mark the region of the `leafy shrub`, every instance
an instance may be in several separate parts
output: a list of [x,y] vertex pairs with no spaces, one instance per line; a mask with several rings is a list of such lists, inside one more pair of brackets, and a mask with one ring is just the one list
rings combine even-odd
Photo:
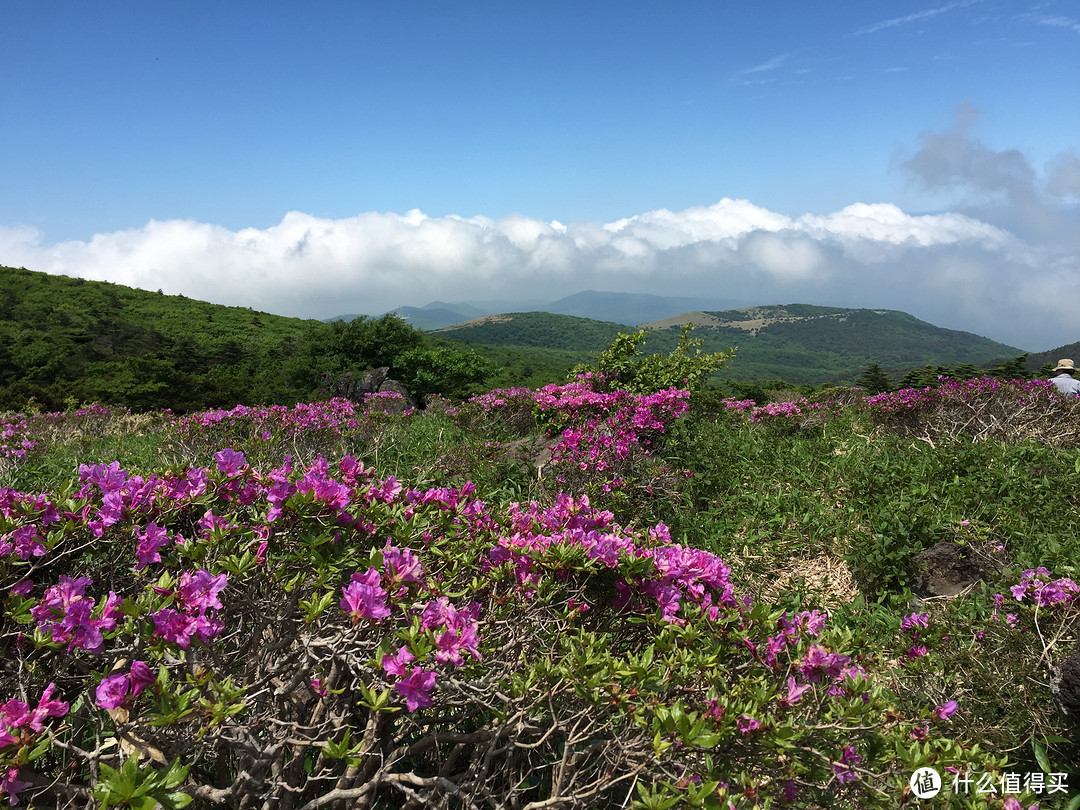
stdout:
[[608,349],[600,353],[595,366],[579,365],[571,370],[571,378],[584,374],[596,374],[600,382],[609,390],[617,390],[635,394],[647,394],[670,388],[697,390],[703,386],[710,373],[730,363],[735,355],[733,349],[709,354],[701,352],[702,340],[690,337],[694,326],[688,323],[680,332],[678,345],[668,355],[654,354],[643,356],[640,348],[649,333],[644,329],[631,334],[620,333]]

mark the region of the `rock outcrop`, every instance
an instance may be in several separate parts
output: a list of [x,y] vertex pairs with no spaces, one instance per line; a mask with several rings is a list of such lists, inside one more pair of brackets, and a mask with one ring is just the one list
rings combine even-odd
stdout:
[[[363,403],[368,396],[374,394],[393,393],[403,397],[400,407],[389,408],[380,406],[380,410],[399,412],[416,407],[417,403],[403,383],[389,378],[389,366],[370,370],[356,377],[350,371],[335,377],[329,373],[324,373],[320,380],[320,393],[329,397],[342,397],[354,402]],[[389,399],[381,405],[388,405]]]

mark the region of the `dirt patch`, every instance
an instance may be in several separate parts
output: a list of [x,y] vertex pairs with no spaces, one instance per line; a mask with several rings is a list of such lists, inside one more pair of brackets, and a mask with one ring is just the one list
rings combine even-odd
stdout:
[[851,570],[843,558],[829,551],[815,556],[790,559],[779,566],[773,578],[762,594],[767,598],[772,597],[792,587],[797,581],[802,580],[805,588],[812,597],[818,598],[824,608],[852,602],[860,593]]
[[488,323],[504,322],[508,322],[513,319],[512,315],[506,314],[495,314],[485,316],[449,326],[435,331],[442,332],[478,326]]

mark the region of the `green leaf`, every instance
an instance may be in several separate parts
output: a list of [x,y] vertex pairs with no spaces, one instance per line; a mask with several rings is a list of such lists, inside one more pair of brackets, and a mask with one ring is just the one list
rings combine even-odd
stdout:
[[165,810],[178,810],[185,807],[193,801],[193,797],[185,793],[178,791],[162,794],[155,794],[157,800]]
[[1033,739],[1032,743],[1036,760],[1043,772],[1049,773],[1053,771],[1044,745],[1037,740]]
[[189,766],[181,765],[179,758],[173,760],[165,770],[158,774],[157,778],[158,782],[162,787],[171,788],[179,786],[186,778],[189,770]]

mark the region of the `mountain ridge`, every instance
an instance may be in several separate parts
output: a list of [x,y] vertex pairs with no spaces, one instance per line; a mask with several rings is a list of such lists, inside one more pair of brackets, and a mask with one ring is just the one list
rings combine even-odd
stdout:
[[[645,352],[670,351],[677,343],[679,329],[691,322],[705,352],[735,347],[738,353],[729,375],[753,379],[781,378],[795,383],[850,382],[869,366],[877,364],[887,373],[899,375],[923,366],[989,366],[1024,354],[1023,350],[970,333],[938,327],[899,310],[831,307],[801,304],[784,304],[723,310],[685,312],[641,326],[650,332],[645,345]],[[492,346],[542,346],[571,351],[585,351],[623,331],[633,331],[637,326],[542,312],[515,312],[485,316],[435,331],[442,336],[468,343]]]

